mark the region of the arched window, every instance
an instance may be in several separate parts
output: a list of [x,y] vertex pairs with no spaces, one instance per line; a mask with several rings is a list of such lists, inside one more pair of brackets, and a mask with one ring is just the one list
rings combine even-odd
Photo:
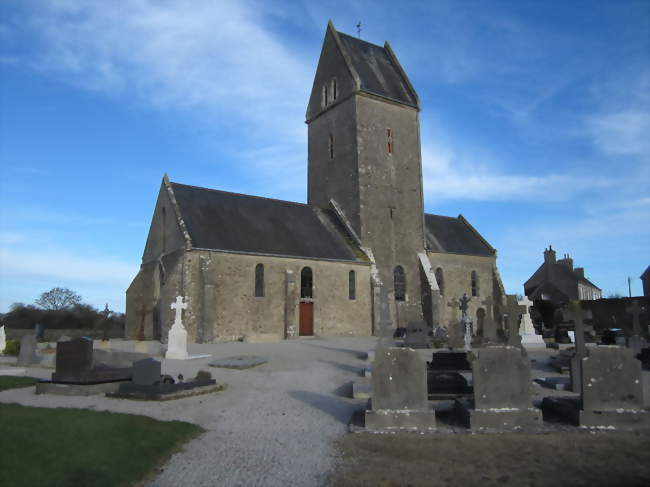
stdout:
[[356,278],[355,271],[351,270],[350,272],[349,270],[349,299],[351,300],[355,300],[356,298]]
[[328,150],[329,158],[332,159],[334,158],[334,136],[331,134],[330,133],[328,140]]
[[261,263],[256,265],[255,272],[255,297],[264,297],[264,267]]
[[324,107],[328,105],[329,103],[329,99],[328,86],[326,82],[323,86],[323,92],[322,96],[323,104]]
[[332,99],[335,100],[337,99],[338,93],[337,87],[337,83],[336,79],[332,79]]
[[400,301],[404,301],[406,293],[406,281],[404,269],[399,265],[394,268],[394,284],[395,300]]
[[435,272],[435,276],[440,292],[441,295],[444,295],[444,283],[443,270],[439,267],[438,267]]
[[476,313],[476,320],[477,324],[476,329],[476,334],[480,336],[483,336],[485,317],[486,314],[484,309],[483,308],[479,308]]
[[475,296],[479,296],[479,284],[478,277],[476,271],[472,271],[471,276],[471,286],[472,296],[477,297]]
[[301,270],[301,298],[313,298],[313,276],[311,268],[306,267]]

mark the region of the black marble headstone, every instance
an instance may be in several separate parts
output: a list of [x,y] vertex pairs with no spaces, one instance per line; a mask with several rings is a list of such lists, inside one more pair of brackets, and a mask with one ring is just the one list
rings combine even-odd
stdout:
[[464,351],[444,351],[440,352],[434,352],[432,355],[432,361],[428,363],[429,370],[435,370],[456,371],[463,370],[467,371],[472,369],[468,357],[468,353]]
[[153,358],[148,358],[146,359],[140,360],[133,363],[133,374],[132,381],[134,384],[145,385],[153,385],[161,381],[161,363]]
[[65,342],[57,342],[56,359],[56,372],[52,375],[52,379],[56,381],[79,381],[84,380],[89,374],[93,364],[93,342],[89,338],[81,337]]

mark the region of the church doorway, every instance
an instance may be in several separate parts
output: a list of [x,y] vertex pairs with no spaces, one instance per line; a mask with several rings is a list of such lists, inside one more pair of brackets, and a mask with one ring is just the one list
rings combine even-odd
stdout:
[[311,268],[306,267],[301,270],[301,295],[299,313],[299,336],[313,336],[313,274]]

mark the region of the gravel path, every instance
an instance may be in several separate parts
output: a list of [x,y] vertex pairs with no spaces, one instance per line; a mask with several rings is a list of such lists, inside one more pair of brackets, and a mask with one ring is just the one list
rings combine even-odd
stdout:
[[[364,365],[359,354],[374,347],[374,338],[331,338],[302,340],[269,344],[235,343],[191,346],[192,354],[211,353],[213,358],[188,361],[163,361],[163,373],[192,377],[212,359],[243,355],[261,355],[269,358],[269,362],[253,369],[239,370],[209,368],[217,382],[227,384],[227,390],[218,393],[164,402],[144,402],[106,398],[102,396],[78,397],[34,395],[34,387],[0,392],[0,401],[43,407],[75,407],[146,415],[161,420],[180,420],[199,424],[207,430],[205,434],[189,443],[163,467],[150,486],[208,485],[233,486],[302,486],[321,485],[336,463],[333,441],[346,433],[348,421],[353,411],[364,403],[349,398],[350,382],[359,379],[359,373]],[[25,374],[49,379],[52,369],[31,369]]]

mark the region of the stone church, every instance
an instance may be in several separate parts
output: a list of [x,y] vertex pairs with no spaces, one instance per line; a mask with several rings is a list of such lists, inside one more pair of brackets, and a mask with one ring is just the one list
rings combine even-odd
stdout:
[[484,325],[498,326],[507,301],[496,265],[496,251],[462,215],[455,217],[424,214],[418,96],[388,42],[382,47],[336,31],[330,21],[325,36],[306,113],[308,132],[308,204],[298,203],[233,193],[176,183],[163,176],[139,272],[127,290],[127,338],[164,340],[174,318],[170,305],[178,294],[184,296],[188,305],[184,318],[190,341],[205,342],[236,340],[248,335],[264,334],[282,339],[297,336],[372,335],[379,316],[379,293],[382,286],[388,293],[393,326],[405,326],[408,321],[423,320],[433,327],[451,327],[461,318],[456,301],[465,293],[472,298],[468,308],[480,336]]

